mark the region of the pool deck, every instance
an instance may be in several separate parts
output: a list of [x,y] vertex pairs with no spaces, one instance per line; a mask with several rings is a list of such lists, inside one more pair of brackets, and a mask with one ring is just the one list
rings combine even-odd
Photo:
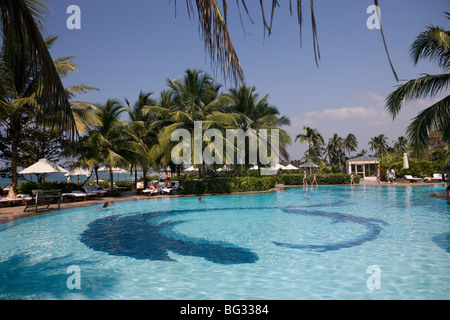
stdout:
[[[101,206],[106,202],[112,203],[128,201],[147,200],[152,199],[174,197],[200,197],[197,195],[159,195],[153,196],[136,194],[135,190],[134,191],[123,192],[121,197],[113,198],[106,197],[106,198],[95,199],[83,201],[67,201],[61,202],[60,210],[90,206]],[[16,206],[2,207],[0,209],[0,224],[3,224],[27,217],[35,216],[51,212],[58,211],[58,209],[52,209],[44,211],[34,212],[23,212],[24,206],[22,205],[14,205]],[[408,186],[426,186],[438,184],[439,185],[444,185],[444,183],[425,183],[421,182],[409,183],[400,182],[394,183],[381,182],[379,185],[376,181],[366,180],[361,180],[358,185],[387,186],[387,187]],[[277,185],[275,187],[269,190],[260,192],[244,192],[239,194],[251,193],[274,192],[287,188],[302,187],[297,185],[293,186]],[[446,200],[446,196],[445,192],[437,193],[436,197],[440,199]],[[205,197],[209,195],[201,195]]]

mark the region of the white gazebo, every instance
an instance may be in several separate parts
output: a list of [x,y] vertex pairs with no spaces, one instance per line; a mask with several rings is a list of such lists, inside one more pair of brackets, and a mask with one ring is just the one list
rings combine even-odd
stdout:
[[377,171],[377,166],[380,162],[378,158],[370,156],[363,156],[355,158],[346,161],[347,169],[347,173],[351,175],[352,171],[355,175],[362,175],[362,179],[375,180]]

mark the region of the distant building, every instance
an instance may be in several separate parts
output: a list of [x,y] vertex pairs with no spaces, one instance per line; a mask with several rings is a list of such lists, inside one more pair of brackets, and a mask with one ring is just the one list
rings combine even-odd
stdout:
[[361,157],[354,158],[346,161],[347,171],[348,174],[354,173],[356,175],[361,175],[363,179],[374,180],[376,179],[377,167],[380,162],[378,158],[370,156],[359,156]]

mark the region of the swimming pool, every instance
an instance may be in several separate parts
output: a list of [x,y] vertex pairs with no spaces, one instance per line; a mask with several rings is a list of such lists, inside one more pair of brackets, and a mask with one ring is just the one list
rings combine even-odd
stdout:
[[430,197],[431,193],[442,192],[443,186],[416,187],[337,186],[307,187],[271,193],[204,197],[203,203],[196,198],[173,198],[153,199],[112,204],[110,208],[98,210],[99,206],[61,211],[23,219],[0,226],[0,299],[218,299],[290,300],[295,299],[450,299],[450,207],[443,201]]

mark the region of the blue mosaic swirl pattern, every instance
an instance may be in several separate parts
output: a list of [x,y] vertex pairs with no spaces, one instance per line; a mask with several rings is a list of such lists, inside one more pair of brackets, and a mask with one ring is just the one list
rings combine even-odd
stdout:
[[[176,224],[183,223],[183,221],[171,222],[165,222],[158,224],[151,223],[152,219],[161,216],[168,216],[203,211],[247,210],[251,209],[281,209],[276,207],[270,208],[264,207],[262,208],[228,208],[177,210],[162,211],[131,215],[115,215],[95,220],[88,225],[88,229],[83,232],[80,239],[83,243],[94,250],[102,251],[112,255],[127,256],[137,259],[144,259],[166,261],[175,261],[169,256],[168,251],[172,251],[181,255],[201,257],[214,263],[225,264],[255,263],[259,258],[257,254],[249,249],[240,247],[233,244],[222,242],[212,242],[204,239],[190,238],[176,234],[173,228]],[[389,225],[382,220],[353,216],[353,215],[322,211],[314,211],[304,210],[315,206],[307,206],[303,207],[291,207],[281,208],[284,213],[292,214],[318,216],[332,219],[335,223],[342,222],[356,223],[366,227],[367,232],[349,241],[319,245],[308,245],[274,242],[275,245],[294,249],[309,249],[319,251],[327,251],[353,247],[376,239],[384,226]],[[319,205],[323,207],[338,206],[342,203],[334,203],[326,205]]]

